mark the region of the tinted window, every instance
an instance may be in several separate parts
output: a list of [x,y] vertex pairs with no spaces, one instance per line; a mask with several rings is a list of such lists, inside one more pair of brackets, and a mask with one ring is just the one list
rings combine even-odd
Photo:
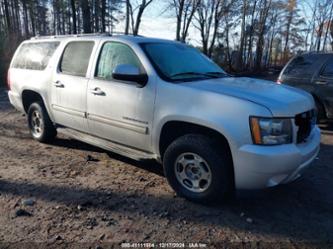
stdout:
[[19,50],[17,55],[14,60],[12,66],[13,68],[17,68],[35,70],[43,70],[46,68],[48,64],[50,59],[59,45],[59,42],[45,42],[41,43],[27,43],[22,45]]
[[306,56],[299,56],[294,59],[289,65],[286,69],[284,73],[289,76],[297,76],[301,77],[312,76],[314,72],[318,69],[318,63],[320,59],[320,55],[308,55]]
[[112,79],[112,73],[117,65],[125,64],[129,64],[135,66],[139,68],[143,71],[140,62],[138,58],[130,47],[124,44],[115,42],[109,42],[105,43],[102,49],[97,67],[96,73],[96,77],[108,80]]
[[322,71],[321,75],[325,77],[333,77],[333,60],[330,60],[325,66],[324,70]]
[[60,71],[63,73],[78,76],[85,76],[86,74],[90,59],[91,54],[94,46],[94,42],[88,42],[84,41],[82,42],[72,42],[67,45],[63,54],[60,65]]

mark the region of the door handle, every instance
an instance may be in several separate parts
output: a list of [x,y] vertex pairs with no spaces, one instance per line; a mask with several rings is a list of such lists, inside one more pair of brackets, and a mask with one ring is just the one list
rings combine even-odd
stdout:
[[315,82],[315,84],[320,85],[324,85],[328,84],[328,82],[324,80],[319,80]]
[[105,94],[106,93],[99,88],[92,88],[94,89],[90,89],[90,92],[95,95],[104,96]]
[[59,81],[55,81],[57,82],[54,82],[54,86],[60,88],[64,88],[64,84]]

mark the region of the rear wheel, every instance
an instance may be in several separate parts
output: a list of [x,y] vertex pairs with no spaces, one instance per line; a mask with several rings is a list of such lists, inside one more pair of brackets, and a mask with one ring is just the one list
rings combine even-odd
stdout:
[[232,162],[226,147],[224,146],[220,146],[211,139],[202,135],[190,134],[176,139],[167,149],[165,153],[163,162],[165,174],[169,183],[173,188],[177,194],[195,202],[208,203],[219,201],[230,195],[233,191],[233,185]]
[[32,104],[31,104],[28,110],[28,123],[30,131],[31,134],[34,139],[40,142],[49,142],[53,140],[57,134],[56,129],[53,124],[49,117],[49,116],[42,102],[36,102]]

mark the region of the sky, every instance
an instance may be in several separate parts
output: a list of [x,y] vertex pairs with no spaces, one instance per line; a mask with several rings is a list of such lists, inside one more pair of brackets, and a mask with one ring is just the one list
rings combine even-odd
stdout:
[[[176,36],[176,18],[171,10],[166,11],[167,7],[167,0],[154,0],[147,8],[144,13],[141,24],[139,33],[144,36],[160,38],[174,40]],[[191,24],[189,31],[189,35],[188,42],[195,46],[201,46],[201,40],[199,31]],[[299,6],[306,18],[310,18],[311,14],[311,10],[308,5],[310,4],[314,4],[315,0],[299,0],[298,2]],[[123,32],[125,24],[123,20],[116,26],[115,31]],[[305,4],[305,1],[307,1],[308,4]]]
[[[173,15],[172,11],[165,11],[167,6],[165,0],[155,0],[147,8],[143,15],[139,33],[141,35],[150,37],[161,38],[172,40],[176,39],[176,19]],[[201,45],[200,38],[200,34],[197,29],[192,26],[189,31],[189,37],[188,42],[194,45]],[[124,21],[122,21],[116,26],[115,31],[123,32],[125,25]]]

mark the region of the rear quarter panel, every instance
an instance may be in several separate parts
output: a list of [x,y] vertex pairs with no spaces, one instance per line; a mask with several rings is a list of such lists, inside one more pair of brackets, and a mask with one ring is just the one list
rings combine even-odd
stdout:
[[42,42],[45,40],[40,40],[36,41],[26,41],[21,44],[16,51],[14,55],[10,65],[9,72],[11,80],[11,92],[19,98],[22,103],[22,93],[26,90],[30,90],[40,94],[44,102],[46,108],[50,116],[51,120],[53,120],[52,110],[49,105],[51,85],[52,83],[52,71],[57,65],[60,56],[63,49],[64,44],[61,40],[58,47],[49,61],[48,66],[43,70],[33,70],[27,69],[13,68],[13,62],[16,57],[21,46],[24,44],[36,42]]

